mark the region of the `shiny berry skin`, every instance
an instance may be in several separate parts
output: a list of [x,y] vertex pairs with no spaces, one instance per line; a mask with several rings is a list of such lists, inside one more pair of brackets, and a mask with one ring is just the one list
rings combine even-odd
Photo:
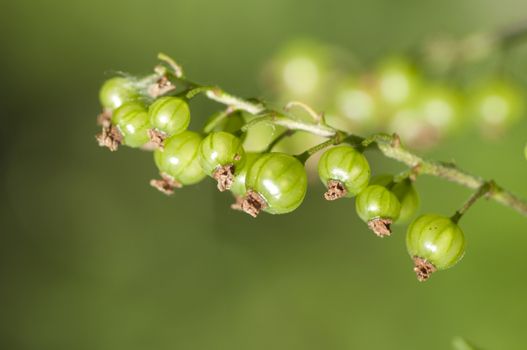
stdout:
[[165,140],[164,150],[155,149],[154,156],[155,163],[161,173],[167,174],[182,185],[191,185],[199,182],[206,176],[201,167],[199,161],[199,147],[203,138],[197,133],[189,131],[184,132],[173,136]]
[[112,124],[116,125],[123,137],[123,143],[131,147],[140,147],[149,141],[148,131],[151,127],[150,125],[147,111],[141,102],[126,102],[114,111],[112,118]]
[[379,94],[383,102],[389,105],[396,106],[402,105],[412,99],[418,90],[420,79],[418,72],[410,62],[404,58],[400,57],[391,57],[380,64],[377,70],[377,75]]
[[416,272],[419,280],[426,280],[432,271],[446,269],[453,266],[463,257],[465,250],[465,240],[463,232],[457,224],[453,222],[450,218],[434,214],[427,214],[419,217],[412,222],[407,230],[406,242],[408,253],[416,262]]
[[220,131],[211,133],[201,142],[200,151],[200,163],[204,171],[210,176],[218,167],[231,164],[235,166],[242,166],[245,159],[245,152],[240,139],[229,133]]
[[330,64],[329,58],[330,54],[326,47],[316,42],[310,41],[302,40],[300,41],[292,42],[279,53],[275,58],[270,71],[270,81],[272,89],[279,89],[279,93],[287,99],[302,98],[310,97],[310,102],[314,99],[320,98],[324,95],[320,93],[328,83],[329,68]]
[[123,103],[133,101],[139,99],[139,93],[133,85],[132,81],[124,77],[114,77],[104,82],[99,92],[99,96],[100,102],[103,107],[104,108],[112,110],[120,107]]
[[352,128],[356,134],[357,128],[364,129],[372,128],[377,126],[381,120],[378,113],[379,105],[377,95],[373,88],[362,82],[352,81],[347,81],[340,86],[336,92],[335,104],[337,109],[338,119],[345,117],[344,121]]
[[401,205],[400,214],[397,223],[406,223],[414,216],[418,209],[420,205],[420,198],[418,193],[415,187],[410,179],[406,179],[402,181],[395,184],[391,189],[391,190],[396,196],[399,200]]
[[186,130],[190,122],[190,112],[188,104],[183,99],[175,97],[168,96],[166,97],[162,97],[153,102],[148,109],[151,126],[164,133],[168,136],[176,135]]
[[362,220],[367,223],[374,233],[381,237],[391,235],[390,225],[399,218],[401,205],[395,194],[383,186],[377,185],[370,185],[357,196],[355,204],[357,213]]
[[[368,184],[370,176],[370,167],[368,162],[364,155],[351,146],[345,145],[341,145],[330,149],[323,153],[318,164],[318,171],[320,179],[325,185],[329,185],[331,180],[338,181],[344,187],[345,191],[344,197],[353,197],[366,188]],[[332,199],[327,196],[326,199]]]
[[417,103],[417,112],[420,118],[424,119],[427,125],[440,136],[447,134],[459,128],[463,123],[463,101],[461,93],[449,86],[435,85],[423,87]]
[[[305,196],[307,189],[307,175],[303,164],[296,158],[287,154],[281,153],[268,153],[259,157],[250,168],[246,177],[246,187],[249,194],[254,194],[260,197],[265,202],[261,209],[271,214],[282,214],[290,212],[299,207]],[[255,217],[258,213],[254,215],[243,209]]]
[[491,136],[499,135],[505,129],[516,122],[522,117],[525,110],[525,102],[520,88],[509,82],[504,80],[494,80],[488,82],[476,89],[472,95],[472,108],[477,123],[482,127],[483,131]]
[[396,195],[401,205],[400,214],[396,223],[399,224],[406,223],[414,216],[418,209],[420,204],[420,197],[411,180],[407,178],[399,182],[392,184],[393,178],[391,175],[379,175],[372,178],[370,183],[383,186],[387,186],[391,184],[390,191]]
[[200,164],[204,172],[208,175],[217,180],[218,184],[218,190],[223,191],[230,189],[234,181],[234,176],[237,169],[243,167],[245,160],[245,152],[243,148],[241,140],[235,136],[226,132],[220,131],[210,133],[202,142],[200,146]]
[[246,177],[249,169],[254,163],[261,155],[260,153],[248,152],[246,155],[246,159],[243,165],[236,170],[235,174],[234,181],[230,189],[230,190],[235,196],[242,197],[246,192]]

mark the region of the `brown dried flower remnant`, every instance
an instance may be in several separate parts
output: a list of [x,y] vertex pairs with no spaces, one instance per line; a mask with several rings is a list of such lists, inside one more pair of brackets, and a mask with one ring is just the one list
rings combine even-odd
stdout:
[[416,274],[418,281],[423,282],[427,280],[431,275],[433,273],[437,270],[435,266],[431,263],[425,259],[416,256],[413,258],[414,262],[414,269],[413,269]]
[[116,126],[110,124],[109,126],[103,126],[101,133],[95,136],[98,142],[100,147],[107,147],[111,151],[116,151],[122,142],[122,135]]
[[392,223],[392,219],[379,218],[375,218],[369,221],[368,222],[368,227],[378,236],[382,238],[383,237],[392,235],[391,234],[391,229],[390,227]]
[[347,192],[347,191],[344,185],[340,181],[336,180],[330,180],[327,186],[328,190],[325,192],[324,197],[326,200],[331,201],[339,199],[346,196]]
[[249,190],[246,194],[241,204],[241,209],[248,214],[255,218],[256,218],[261,211],[267,207],[266,203],[262,196],[255,191]]
[[180,188],[183,186],[179,182],[169,175],[165,173],[160,173],[161,179],[153,179],[150,181],[150,185],[166,195],[171,195],[174,193],[174,189],[176,188]]

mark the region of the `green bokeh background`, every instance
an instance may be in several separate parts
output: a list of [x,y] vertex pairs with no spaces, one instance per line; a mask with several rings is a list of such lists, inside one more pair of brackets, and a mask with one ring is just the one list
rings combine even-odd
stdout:
[[[147,185],[156,172],[150,154],[126,149],[112,154],[96,146],[94,118],[98,111],[97,90],[114,69],[147,74],[160,50],[176,57],[195,80],[220,84],[228,90],[248,96],[263,94],[257,82],[259,69],[280,46],[297,37],[307,37],[342,46],[368,59],[412,45],[438,31],[460,35],[493,29],[525,18],[527,6],[524,0],[448,0],[439,2],[410,0],[335,1],[291,0],[243,1],[113,1],[17,0],[0,4],[1,129],[0,214],[0,341],[5,349],[127,349],[449,349],[452,338],[461,334],[486,349],[525,349],[527,317],[527,219],[492,202],[481,202],[461,221],[469,242],[464,262],[424,284],[417,283],[404,247],[404,228],[397,228],[393,238],[378,240],[354,217],[352,201],[329,203],[320,200],[322,186],[314,185],[301,208],[288,216],[263,215],[257,220],[229,210],[229,195],[216,193],[211,180],[179,191],[173,198],[164,197]],[[526,119],[499,142],[484,141],[474,132],[454,139],[431,153],[432,157],[455,161],[471,171],[496,180],[526,198],[527,164],[522,153],[527,137]],[[450,214],[470,192],[437,179],[423,177],[418,183],[423,203],[422,210]],[[197,128],[215,107],[202,99],[193,105],[193,126]],[[377,171],[401,169],[399,165],[372,155],[372,165]]]

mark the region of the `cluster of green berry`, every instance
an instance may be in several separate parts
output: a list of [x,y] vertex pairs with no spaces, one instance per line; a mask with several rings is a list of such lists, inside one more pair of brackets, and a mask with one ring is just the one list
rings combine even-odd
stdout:
[[[149,148],[154,150],[154,160],[162,179],[151,180],[151,185],[166,194],[172,194],[175,188],[198,183],[208,176],[216,180],[219,191],[231,191],[236,200],[232,207],[255,217],[262,211],[272,214],[285,214],[293,211],[301,205],[307,192],[308,181],[304,162],[314,153],[295,155],[272,151],[272,147],[263,152],[247,152],[243,145],[244,131],[240,128],[234,131],[218,130],[202,133],[187,130],[191,119],[187,95],[175,94],[175,86],[165,75],[154,81],[142,82],[126,77],[115,77],[105,82],[100,91],[100,101],[104,110],[99,119],[103,131],[97,136],[100,145],[115,150],[121,145],[137,148]],[[324,196],[328,200],[355,197],[356,213],[378,237],[391,235],[391,225],[396,222],[408,222],[416,213],[419,203],[419,196],[413,184],[418,168],[399,176],[384,175],[371,178],[370,165],[363,153],[364,147],[344,138],[338,142],[327,144],[336,146],[324,150],[318,163],[318,173],[321,181],[328,188]],[[449,218],[437,215],[422,215],[410,224],[407,234],[407,249],[415,264],[415,271],[420,281],[426,280],[432,272],[450,267],[460,260],[464,253],[464,236],[457,224],[458,217]]]
[[374,65],[358,63],[357,56],[345,57],[342,49],[311,41],[300,41],[291,43],[276,54],[269,64],[265,75],[266,91],[272,91],[274,100],[309,100],[325,111],[328,122],[342,130],[367,133],[372,132],[396,132],[411,146],[421,148],[431,147],[448,137],[473,127],[478,127],[485,136],[498,137],[523,117],[525,112],[524,93],[518,82],[502,74],[499,70],[486,68],[491,64],[470,65],[471,69],[482,68],[475,74],[466,67],[452,66],[447,69],[437,68],[437,62],[401,54],[382,58]]

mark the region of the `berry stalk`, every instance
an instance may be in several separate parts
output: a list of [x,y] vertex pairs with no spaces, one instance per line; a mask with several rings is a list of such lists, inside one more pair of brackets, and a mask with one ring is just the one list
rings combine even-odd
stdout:
[[[242,98],[229,93],[216,86],[204,86],[191,81],[184,76],[182,68],[173,59],[160,53],[159,59],[166,65],[156,67],[155,73],[140,80],[146,91],[147,83],[158,81],[159,89],[168,84],[172,91],[174,87],[170,84],[183,84],[188,89],[180,94],[189,99],[200,94],[227,107],[227,111],[218,118],[222,120],[235,111],[243,111],[255,116],[240,129],[243,133],[254,125],[265,122],[284,127],[292,131],[297,130],[305,131],[316,135],[328,138],[327,141],[308,150],[296,157],[303,162],[315,153],[325,148],[345,142],[350,143],[361,148],[376,146],[384,156],[405,164],[411,169],[413,176],[420,174],[425,174],[442,178],[446,180],[478,191],[487,184],[492,184],[486,192],[487,197],[522,214],[527,216],[527,203],[514,194],[493,182],[471,174],[459,168],[455,164],[426,159],[421,157],[405,148],[396,134],[392,135],[382,133],[374,134],[365,138],[355,135],[346,133],[325,124],[322,115],[314,122],[306,122],[296,119],[286,112],[273,109],[267,104],[259,100]],[[212,130],[218,119],[205,128]],[[307,105],[296,102],[293,104],[306,109]],[[309,114],[315,115],[317,113],[313,112]],[[156,97],[150,93],[150,97]]]

